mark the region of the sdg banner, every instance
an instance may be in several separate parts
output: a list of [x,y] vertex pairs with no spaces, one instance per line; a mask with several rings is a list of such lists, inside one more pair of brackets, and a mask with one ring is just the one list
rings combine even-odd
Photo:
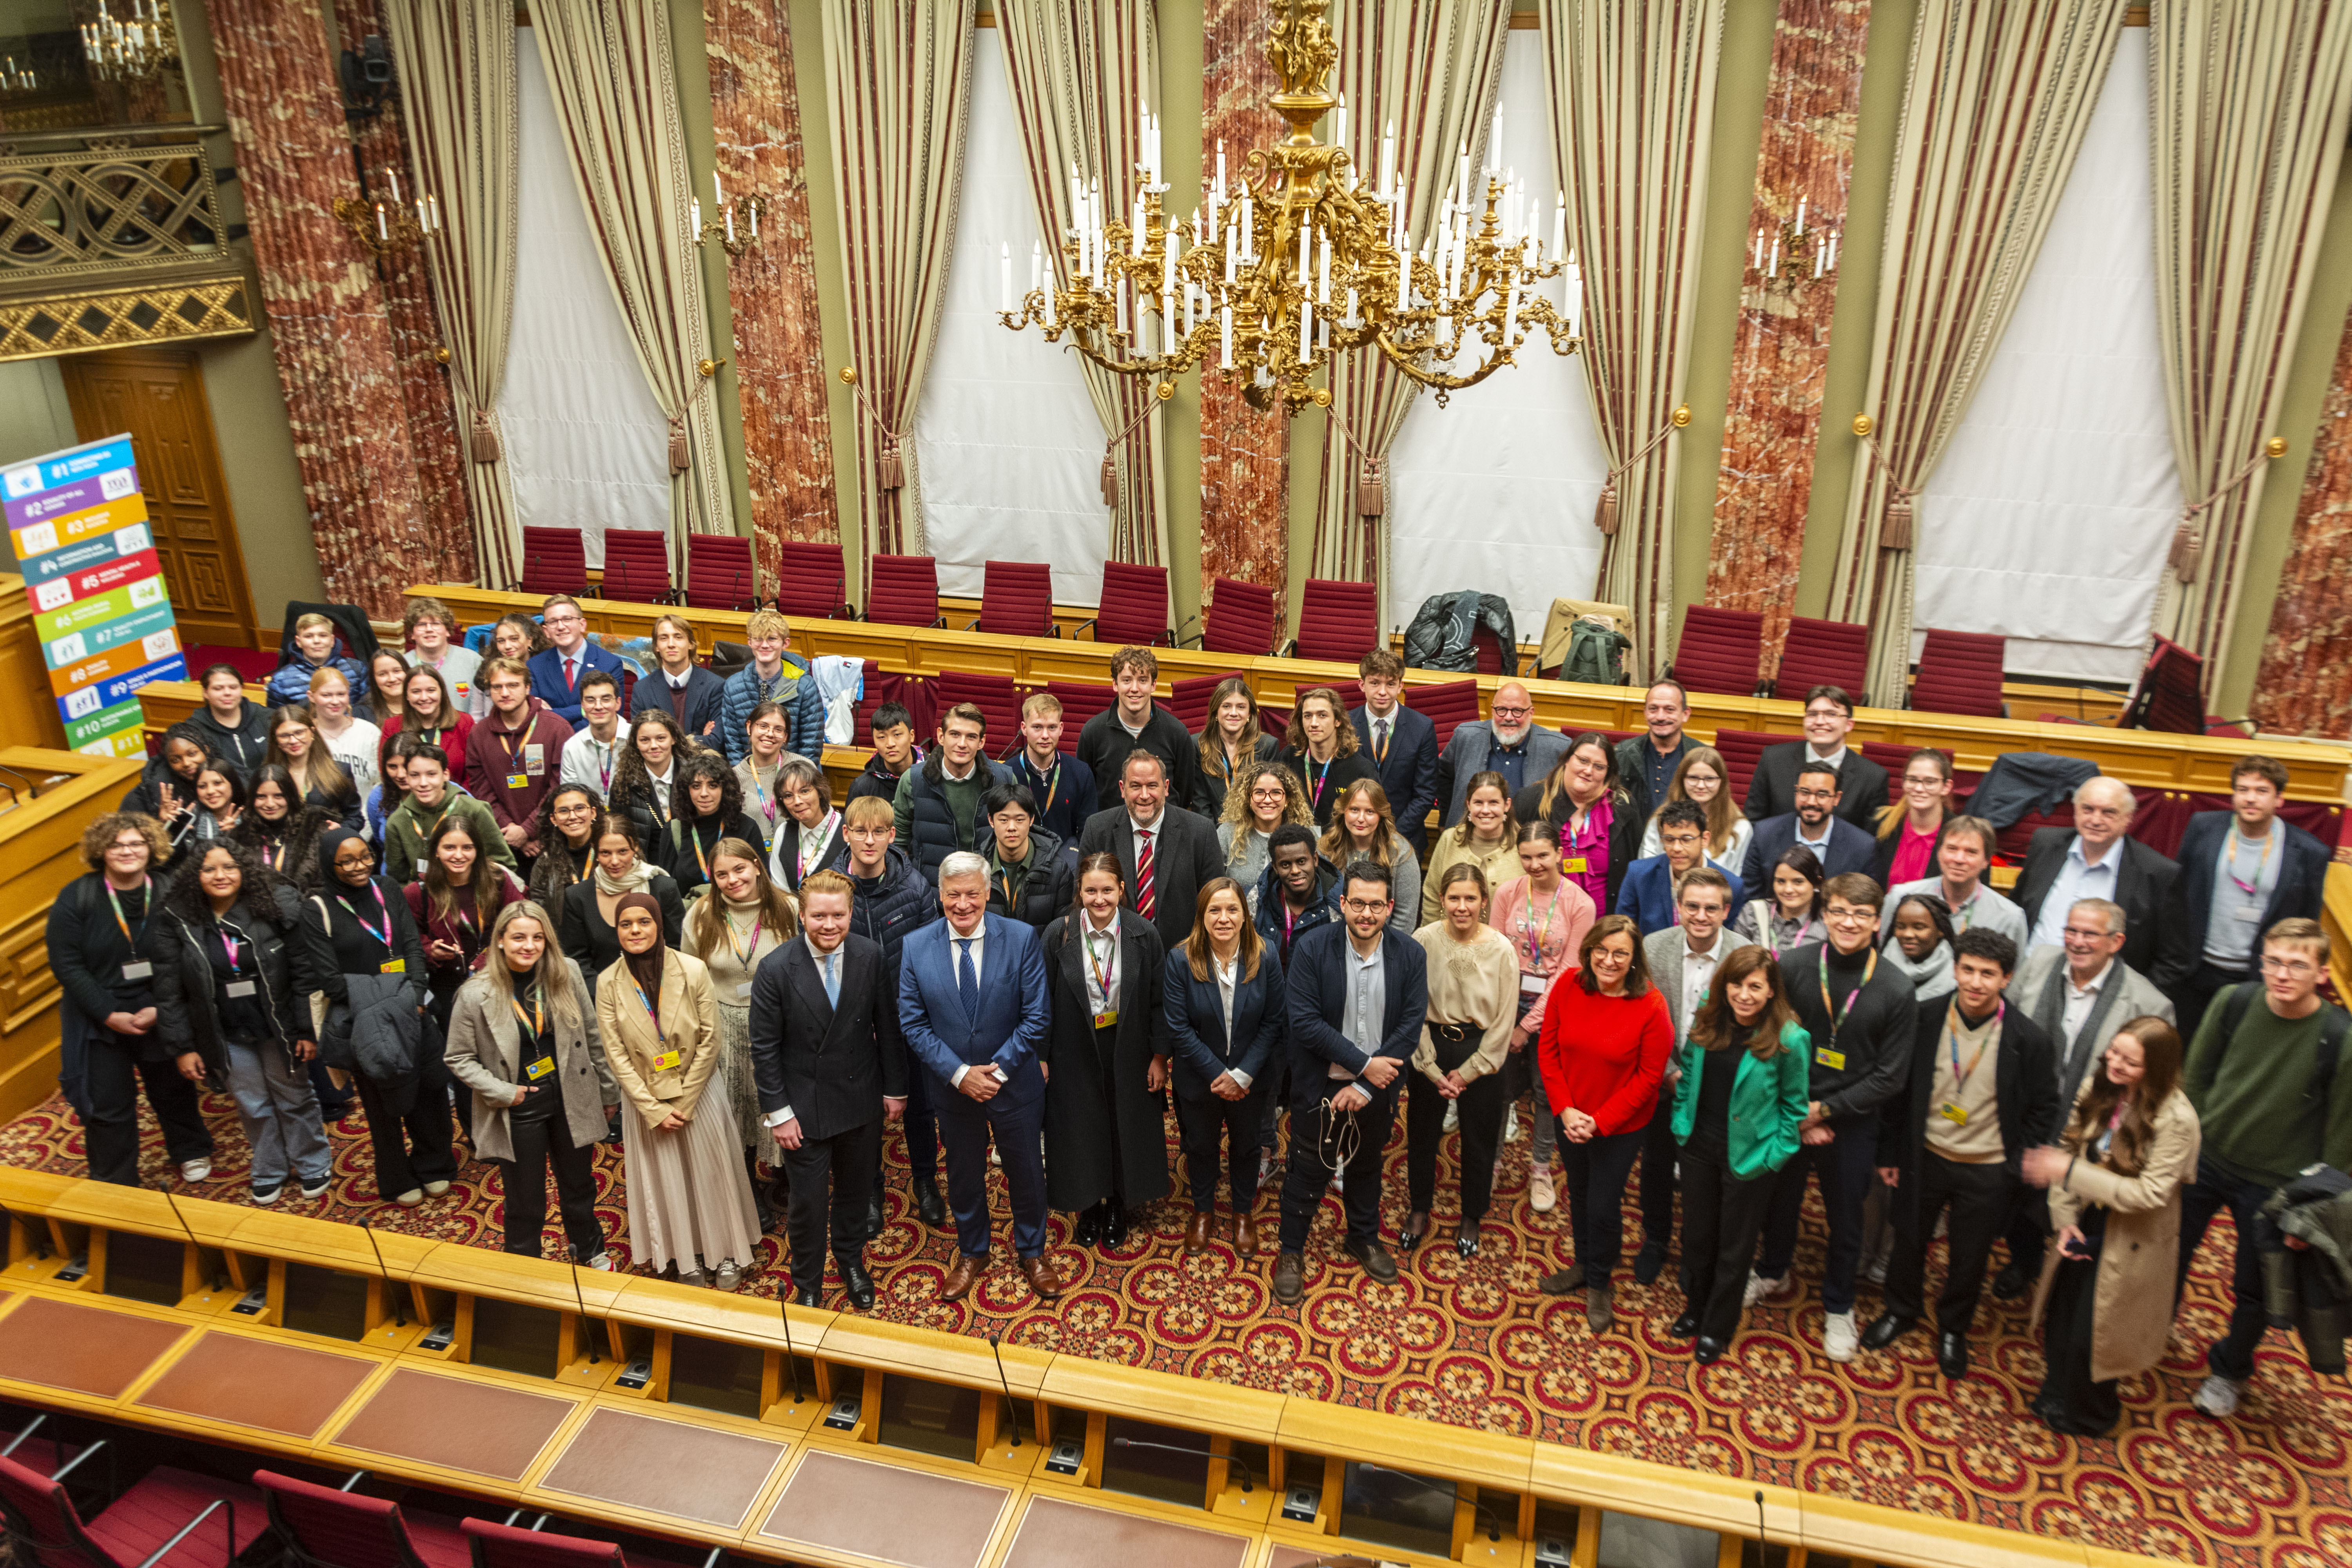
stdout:
[[152,681],[187,679],[187,670],[128,434],[86,444],[0,470],[0,501],[16,568],[23,574],[52,690],[72,750],[100,756],[137,756],[146,749],[138,689]]

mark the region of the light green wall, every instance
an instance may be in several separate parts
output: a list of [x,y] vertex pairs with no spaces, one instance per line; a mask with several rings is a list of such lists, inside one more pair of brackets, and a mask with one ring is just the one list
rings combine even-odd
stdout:
[[[723,246],[715,242],[702,247],[699,256],[708,300],[711,359],[728,361],[717,373],[710,394],[715,399],[736,532],[750,534],[751,513],[728,275],[729,258]],[[716,163],[714,117],[709,91],[709,68],[701,0],[670,0],[671,37],[680,87],[681,119],[695,189],[700,190]]]
[[78,444],[74,426],[56,359],[0,362],[0,465],[11,464]]
[[[1198,624],[1182,625],[1200,615],[1202,579],[1200,458],[1201,377],[1197,374],[1176,379],[1176,393],[1160,414],[1164,433],[1171,615],[1187,637],[1199,632]],[[1189,213],[1199,198],[1202,155],[1201,115],[1204,37],[1197,5],[1160,0],[1160,92],[1168,108],[1163,112],[1163,173],[1172,187],[1169,200]],[[1178,194],[1192,193],[1178,204]]]

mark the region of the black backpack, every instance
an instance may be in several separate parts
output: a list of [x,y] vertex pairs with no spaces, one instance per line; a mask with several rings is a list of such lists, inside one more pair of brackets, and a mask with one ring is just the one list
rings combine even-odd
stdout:
[[[2333,1082],[2347,1035],[2352,1032],[2352,1013],[2323,1001],[2323,1025],[2316,1053],[2313,1093],[2324,1109],[2329,1100]],[[2244,1019],[2253,1000],[2263,988],[2258,981],[2231,985],[2221,996],[2224,1054]]]

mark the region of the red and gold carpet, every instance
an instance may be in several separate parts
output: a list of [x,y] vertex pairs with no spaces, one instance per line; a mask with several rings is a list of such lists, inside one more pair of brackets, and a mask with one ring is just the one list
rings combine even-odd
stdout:
[[[1441,1177],[1435,1242],[1409,1258],[1396,1286],[1377,1287],[1337,1250],[1337,1195],[1328,1199],[1308,1253],[1308,1299],[1296,1310],[1272,1301],[1270,1250],[1245,1265],[1223,1245],[1191,1258],[1181,1248],[1185,1205],[1167,1205],[1116,1254],[1063,1246],[1067,1216],[1056,1216],[1052,1258],[1070,1287],[1058,1303],[1037,1302],[1008,1264],[1000,1182],[997,1266],[963,1303],[939,1300],[953,1242],[915,1218],[895,1141],[887,1230],[868,1248],[883,1319],[974,1335],[1002,1330],[1012,1342],[1213,1380],[1509,1433],[1957,1519],[2224,1568],[2340,1568],[2352,1562],[2352,1388],[2310,1373],[2292,1338],[2273,1332],[2237,1417],[2218,1423],[2191,1409],[2205,1346],[2226,1324],[2227,1216],[2201,1253],[2164,1364],[2124,1385],[2125,1423],[2110,1440],[2055,1436],[2024,1411],[2041,1379],[2041,1347],[2022,1304],[1987,1303],[1972,1342],[1975,1371],[1957,1385],[1941,1377],[1926,1331],[1840,1368],[1821,1352],[1818,1295],[1753,1310],[1727,1358],[1703,1369],[1664,1331],[1682,1307],[1671,1268],[1648,1289],[1620,1274],[1616,1327],[1600,1337],[1587,1331],[1580,1298],[1545,1298],[1536,1281],[1567,1258],[1564,1209],[1538,1216],[1528,1205],[1525,1138],[1506,1152],[1506,1178],[1478,1258],[1463,1262],[1451,1247],[1452,1141]],[[374,1201],[365,1131],[357,1111],[333,1130],[334,1184],[318,1205],[281,1198],[289,1209],[489,1248],[500,1246],[501,1202],[493,1168],[470,1163],[448,1195],[411,1210]],[[77,1174],[84,1171],[80,1126],[58,1098],[0,1128],[0,1163]],[[226,1100],[206,1099],[220,1152],[202,1196],[241,1202],[247,1149]],[[618,1266],[626,1267],[622,1155],[608,1147],[598,1153],[599,1207]],[[769,1237],[747,1290],[773,1297],[783,1284],[780,1237]],[[151,1186],[176,1179],[150,1120],[142,1170]],[[1817,1208],[1810,1210],[1796,1273],[1817,1277],[1822,1239]],[[1387,1190],[1402,1194],[1402,1119]],[[1876,1310],[1876,1289],[1864,1285],[1861,1315]],[[1259,1200],[1271,1246],[1272,1193]]]

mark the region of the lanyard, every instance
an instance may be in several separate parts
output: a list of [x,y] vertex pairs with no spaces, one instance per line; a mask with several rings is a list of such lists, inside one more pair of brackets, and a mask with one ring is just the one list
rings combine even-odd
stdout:
[[739,964],[747,969],[751,968],[751,961],[757,949],[763,924],[764,915],[755,917],[751,926],[750,942],[739,944],[735,938],[736,926],[733,918],[722,910],[722,919],[728,942]]
[[838,811],[829,811],[826,816],[814,832],[804,826],[801,828],[797,858],[801,876],[804,879],[809,873],[812,859],[813,848],[820,849],[831,837],[841,815]]
[[2242,893],[2251,895],[2256,892],[2280,836],[2274,828],[2265,836],[2261,861],[2257,865],[2252,881],[2242,879],[2236,869],[2240,835],[2232,828],[2226,854],[2225,869],[2231,881]]
[[[106,883],[106,889],[114,917],[127,944],[135,947],[138,934],[132,931],[125,916],[116,893],[110,883]],[[142,907],[141,928],[142,933],[145,920],[144,908],[152,906],[152,877],[142,874],[142,894],[150,903]]]
[[520,1025],[528,1028],[535,1037],[544,1037],[544,995],[534,986],[531,993],[532,1012],[526,1015],[520,1001],[510,995],[509,1004]]
[[390,938],[392,923],[388,906],[378,889],[377,896],[382,929],[370,925],[347,899],[339,893],[336,901],[342,906],[362,930],[375,937],[388,952],[391,947]]
[[[1774,948],[1776,956],[1785,953],[1805,942],[1807,935],[1817,923],[1811,916],[1808,915],[1798,920],[1787,941],[1776,942]],[[1772,925],[1780,924],[1780,917],[1775,915],[1770,918]]]
[[617,753],[618,739],[609,743],[601,743],[596,741],[592,731],[582,731],[586,738],[583,749],[595,758],[600,778],[600,792],[609,795],[614,764]]
[[688,824],[687,837],[693,847],[697,858],[698,868],[705,883],[709,880],[709,864],[699,837],[699,821]]
[[1843,1009],[1834,1005],[1827,979],[1827,947],[1825,943],[1818,973],[1823,1004],[1830,1019],[1830,1039],[1833,1045],[1843,1017],[1850,1015],[1851,1009],[1861,992],[1874,976],[1879,955],[1878,949],[1871,948],[1862,982],[1850,992]]
[[[1040,818],[1051,811],[1058,786],[1058,777],[1061,765],[1056,752],[1056,759],[1052,768],[1044,776],[1045,785],[1043,804],[1040,808]],[[1028,769],[1033,778],[1038,775],[1033,763]]]
[[632,987],[644,1007],[658,1038],[664,1037],[656,1002],[648,996],[642,984],[632,972],[631,978]]
[[[1117,964],[1118,948],[1114,931],[1097,931],[1089,924],[1084,933],[1083,945],[1097,984],[1097,992],[1107,1006],[1110,997],[1110,977]],[[1097,963],[1093,943],[1098,935],[1109,940],[1110,960],[1107,963]]]
[[[1966,1068],[1960,1067],[1958,1033],[1952,1023],[1958,1010],[1957,1000],[1947,1013],[1944,1029],[1944,1038],[1948,1050],[1954,1079],[1954,1095],[1957,1099],[1979,1062],[1992,1037],[1991,1030],[1988,1030],[1984,1039],[1979,1041]],[[2005,1014],[2005,1002],[1997,1005],[1996,1014],[1992,1025],[1997,1029]]]
[[759,765],[754,759],[748,767],[748,781],[754,804],[772,830],[776,819],[776,808],[770,792],[762,786],[759,775]]
[[1540,923],[1531,926],[1530,916],[1533,909],[1531,886],[1528,903],[1521,911],[1518,922],[1521,936],[1525,941],[1529,968],[1540,970],[1547,959],[1542,946],[1547,940],[1550,922],[1564,888],[1564,883],[1556,885]]
[[1310,751],[1304,755],[1305,770],[1310,776],[1309,789],[1310,805],[1319,809],[1320,796],[1331,767],[1336,761],[1337,752],[1331,761],[1321,763],[1321,773],[1315,772],[1315,762],[1312,754]]
[[239,953],[243,943],[239,938],[231,936],[227,926],[216,916],[215,920],[215,932],[222,943],[232,978],[239,972]]

